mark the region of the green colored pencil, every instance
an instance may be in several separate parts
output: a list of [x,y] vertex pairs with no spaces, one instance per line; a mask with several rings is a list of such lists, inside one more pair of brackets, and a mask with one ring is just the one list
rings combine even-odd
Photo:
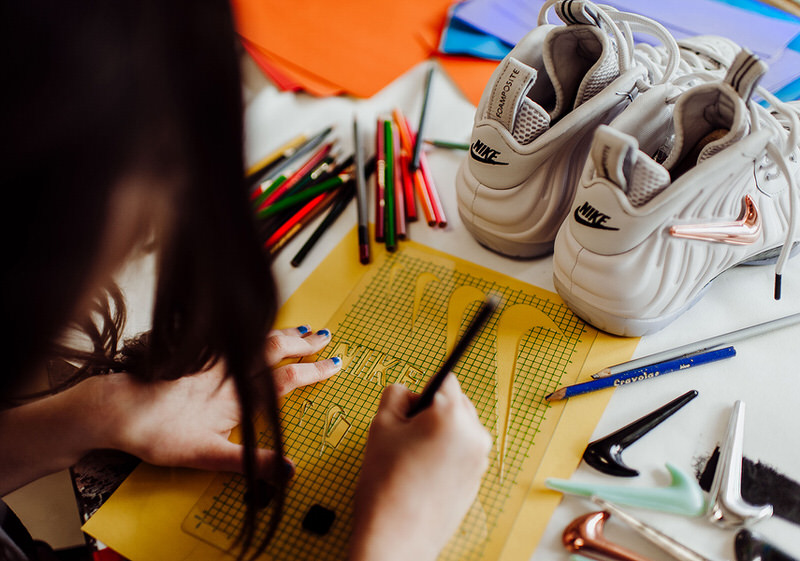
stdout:
[[295,194],[282,197],[264,209],[258,212],[258,218],[266,218],[279,213],[293,206],[310,200],[322,193],[337,188],[351,178],[348,174],[341,174],[312,186],[311,186]]
[[395,208],[396,201],[395,192],[395,181],[393,140],[394,136],[391,119],[385,119],[383,123],[384,129],[385,174],[385,204],[384,208],[385,218],[385,243],[387,251],[395,251],[397,247],[396,239],[397,239]]

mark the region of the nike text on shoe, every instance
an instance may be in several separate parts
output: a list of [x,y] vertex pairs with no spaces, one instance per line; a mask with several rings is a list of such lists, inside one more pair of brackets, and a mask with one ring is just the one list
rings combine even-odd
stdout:
[[[568,213],[595,127],[608,122],[628,106],[639,90],[670,80],[675,74],[702,71],[723,75],[739,48],[732,42],[713,36],[688,39],[679,46],[663,26],[643,16],[621,12],[582,0],[550,0],[541,8],[538,27],[524,37],[494,71],[476,110],[470,149],[457,174],[456,189],[459,213],[465,226],[480,243],[501,254],[525,259],[551,253],[557,230]],[[643,32],[657,37],[664,47],[635,46],[628,31]],[[551,5],[565,24],[556,26],[547,22],[547,13]]]
[[794,205],[800,173],[799,103],[782,103],[760,87],[755,91],[772,105],[772,111],[749,99],[767,66],[747,51],[739,52],[724,80],[704,83],[684,90],[668,85],[655,87],[639,96],[622,115],[597,129],[571,211],[558,233],[554,250],[554,283],[559,294],[580,317],[603,330],[625,336],[640,336],[663,328],[697,301],[711,281],[728,269],[741,264],[777,263],[777,281],[798,233]]

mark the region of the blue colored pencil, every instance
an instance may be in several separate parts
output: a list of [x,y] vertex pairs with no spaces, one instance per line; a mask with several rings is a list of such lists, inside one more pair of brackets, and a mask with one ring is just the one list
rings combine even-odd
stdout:
[[692,355],[641,367],[610,376],[576,384],[559,389],[544,398],[548,401],[554,401],[611,387],[616,387],[650,379],[669,373],[732,357],[736,354],[733,345],[728,347],[713,349]]

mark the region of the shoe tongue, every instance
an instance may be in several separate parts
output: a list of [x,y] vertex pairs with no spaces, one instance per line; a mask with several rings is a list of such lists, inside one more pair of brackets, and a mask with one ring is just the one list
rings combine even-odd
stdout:
[[542,107],[527,96],[536,82],[538,74],[536,70],[513,57],[507,57],[498,69],[498,73],[494,87],[488,100],[486,111],[486,116],[501,123],[512,135],[515,140],[521,144],[528,144],[550,128],[550,116]]
[[545,68],[555,91],[555,105],[549,112],[551,120],[555,120],[592,98],[620,75],[616,50],[608,36],[595,25],[567,25],[555,29],[549,33],[545,41],[543,55]]
[[731,89],[726,87],[721,82],[704,84],[686,92],[676,103],[674,114],[674,144],[663,165],[667,169],[673,172],[674,179],[683,172],[740,140],[750,131],[745,104]]
[[752,92],[766,69],[765,64],[746,50],[742,50],[736,56],[723,80],[699,85],[685,92],[676,102],[673,120],[675,132],[674,145],[663,165],[671,172],[674,179],[688,169],[711,157],[746,136],[750,129],[749,112],[747,108]]
[[597,175],[606,179],[618,186],[626,195],[631,204],[635,207],[643,206],[670,184],[670,177],[667,170],[640,151],[637,140],[629,135],[605,125],[600,125],[595,132],[590,155]]

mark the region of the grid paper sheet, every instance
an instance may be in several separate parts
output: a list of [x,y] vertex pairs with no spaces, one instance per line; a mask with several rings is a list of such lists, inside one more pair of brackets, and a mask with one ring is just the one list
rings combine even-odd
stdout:
[[[543,396],[576,380],[597,332],[574,316],[557,295],[419,246],[405,245],[368,273],[327,325],[334,331],[332,341],[316,359],[336,355],[343,359],[342,372],[325,382],[296,390],[286,398],[281,410],[287,453],[298,469],[288,491],[286,511],[278,533],[267,550],[266,559],[346,559],[352,512],[351,505],[369,425],[376,411],[383,388],[389,383],[401,383],[418,392],[437,369],[488,293],[498,294],[503,301],[454,370],[464,391],[475,404],[482,421],[497,442],[477,499],[440,560],[498,560],[557,424],[562,408],[548,404]],[[183,521],[182,530],[225,551],[233,551],[243,516],[243,478],[224,473],[217,475]],[[262,445],[269,446],[269,439],[262,434]]]

